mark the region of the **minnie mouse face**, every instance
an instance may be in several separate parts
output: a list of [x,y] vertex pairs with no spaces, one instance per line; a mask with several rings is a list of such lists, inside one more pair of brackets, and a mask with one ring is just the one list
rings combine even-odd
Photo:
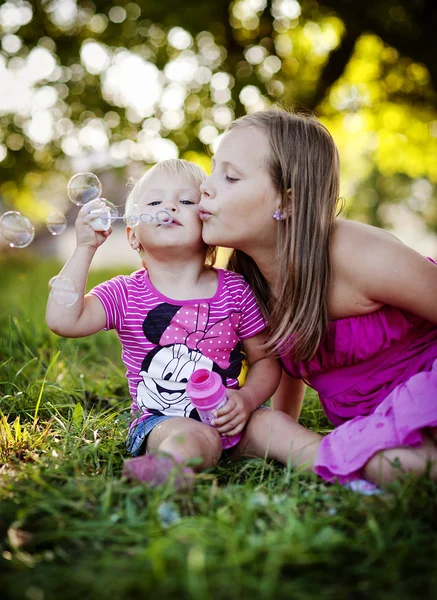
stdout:
[[167,347],[158,347],[147,356],[148,367],[143,360],[143,369],[140,373],[143,379],[143,386],[138,391],[137,402],[140,407],[155,408],[159,410],[164,410],[166,414],[172,414],[171,407],[179,404],[177,414],[182,410],[189,413],[193,407],[186,393],[186,384],[194,370],[204,368],[211,371],[213,366],[212,361],[203,356],[200,352],[193,350],[182,344],[177,344]]

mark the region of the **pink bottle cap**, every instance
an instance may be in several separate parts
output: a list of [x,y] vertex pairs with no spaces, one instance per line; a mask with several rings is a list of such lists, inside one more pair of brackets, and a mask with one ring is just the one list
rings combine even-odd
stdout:
[[222,401],[225,395],[225,388],[219,375],[206,369],[200,369],[193,372],[187,384],[187,393],[193,405],[205,410],[212,409]]

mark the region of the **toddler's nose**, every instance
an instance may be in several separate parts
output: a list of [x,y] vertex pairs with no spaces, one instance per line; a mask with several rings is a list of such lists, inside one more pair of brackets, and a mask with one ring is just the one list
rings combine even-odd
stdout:
[[176,212],[177,210],[177,204],[172,200],[168,200],[164,203],[163,208],[166,210],[170,212]]

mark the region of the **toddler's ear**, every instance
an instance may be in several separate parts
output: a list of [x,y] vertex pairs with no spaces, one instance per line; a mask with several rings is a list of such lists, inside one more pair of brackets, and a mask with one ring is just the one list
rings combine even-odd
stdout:
[[127,239],[131,246],[136,240],[136,235],[134,229],[128,226],[126,228],[126,233]]

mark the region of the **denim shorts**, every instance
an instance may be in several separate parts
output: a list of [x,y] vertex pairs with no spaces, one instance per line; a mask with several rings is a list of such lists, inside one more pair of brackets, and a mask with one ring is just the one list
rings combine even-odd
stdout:
[[156,425],[165,420],[173,417],[170,416],[155,415],[151,415],[136,425],[129,431],[126,445],[129,452],[135,456],[145,453],[147,438]]
[[[173,416],[155,415],[152,414],[144,420],[139,423],[130,430],[128,434],[128,438],[126,444],[128,450],[134,457],[145,453],[146,449],[147,437],[156,426],[161,422],[172,417]],[[269,407],[262,405],[257,410],[270,409]],[[224,450],[224,455],[228,454],[232,449]]]

